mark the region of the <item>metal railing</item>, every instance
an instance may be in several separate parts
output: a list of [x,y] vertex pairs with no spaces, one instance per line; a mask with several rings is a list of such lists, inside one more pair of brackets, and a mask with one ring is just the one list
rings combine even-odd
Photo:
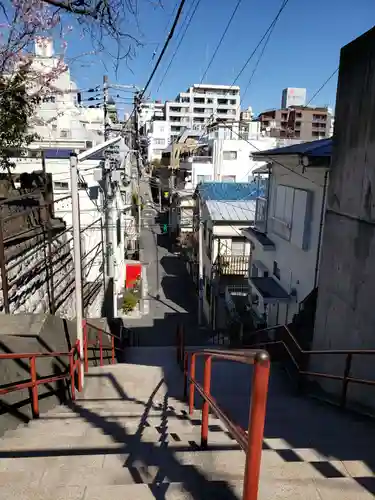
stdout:
[[250,255],[222,254],[218,256],[216,262],[217,270],[220,275],[237,275],[248,276],[249,256]]
[[[257,500],[258,495],[261,459],[267,400],[270,365],[269,354],[263,350],[231,350],[205,349],[185,351],[183,328],[179,327],[177,331],[177,359],[180,364],[183,359],[184,383],[184,396],[188,399],[190,416],[193,412],[195,393],[195,389],[203,399],[201,434],[201,448],[206,448],[208,444],[208,431],[209,409],[221,420],[246,454],[246,459],[243,492],[243,500]],[[252,387],[250,396],[251,400],[247,432],[234,422],[220,406],[211,393],[211,380],[212,360],[223,360],[253,365]],[[199,356],[204,357],[204,366],[203,387],[195,378],[196,360]],[[190,370],[189,367],[189,356],[190,358]]]
[[[38,386],[59,381],[66,381],[70,383],[70,395],[72,400],[76,400],[76,388],[80,393],[82,390],[82,380],[81,376],[82,362],[84,363],[84,369],[87,374],[88,370],[88,348],[91,347],[99,350],[100,366],[104,365],[104,351],[110,349],[111,351],[111,364],[115,363],[115,344],[115,340],[117,336],[102,329],[83,320],[83,345],[84,359],[80,359],[80,344],[79,339],[69,351],[58,351],[38,353],[0,353],[0,360],[20,360],[25,359],[29,360],[30,380],[19,383],[19,382],[12,383],[0,388],[0,395],[5,395],[19,390],[30,389],[31,393],[31,400],[32,414],[33,418],[39,418],[39,401]],[[66,372],[58,375],[39,377],[37,373],[36,362],[38,358],[56,358],[59,357],[68,357],[69,361],[69,366]],[[88,327],[95,329],[97,333],[93,341],[89,342],[88,335]],[[106,334],[110,339],[110,346],[106,346],[103,339]]]
[[[334,380],[342,382],[341,392],[339,404],[344,409],[347,403],[347,393],[349,384],[355,384],[366,385],[375,387],[375,380],[364,379],[351,376],[352,361],[354,356],[375,355],[375,350],[306,350],[302,348],[295,337],[290,330],[287,325],[278,325],[256,331],[245,337],[246,344],[252,337],[255,337],[254,342],[249,345],[253,347],[261,347],[270,351],[273,347],[281,346],[296,370],[299,378],[299,386],[307,378]],[[305,369],[309,357],[314,356],[330,356],[345,356],[344,371],[342,375],[312,371]]]

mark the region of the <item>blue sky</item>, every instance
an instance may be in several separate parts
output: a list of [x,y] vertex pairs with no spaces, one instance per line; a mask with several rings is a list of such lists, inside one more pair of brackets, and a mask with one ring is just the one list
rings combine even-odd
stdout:
[[[290,0],[278,22],[242,107],[251,105],[256,113],[280,105],[281,91],[284,87],[306,87],[309,99],[338,65],[340,48],[373,26],[375,19],[375,2],[371,0]],[[201,0],[199,7],[170,69],[159,91],[158,86],[178,42],[181,23],[176,30],[177,37],[172,40],[162,64],[150,88],[151,98],[164,100],[171,99],[194,83],[199,83],[203,73],[235,6],[235,0]],[[204,83],[231,84],[240,69],[272,20],[281,4],[281,0],[243,0],[230,29],[205,79]],[[116,78],[108,56],[102,56],[107,63],[109,77],[112,82],[144,86],[154,64],[152,56],[155,49],[161,49],[171,22],[171,16],[177,0],[162,0],[163,8],[158,7],[158,0],[139,0],[138,28],[134,20],[130,22],[130,29],[143,43],[133,60],[121,63]],[[105,65],[96,57],[92,64],[82,67],[78,63],[73,66],[73,75],[81,88],[101,83]],[[336,76],[321,92],[312,104],[334,106],[337,81]],[[70,42],[70,56],[76,51],[89,49],[89,41],[78,41],[77,35],[72,35]],[[239,80],[239,85],[245,88],[256,61],[256,55]],[[193,1],[187,0],[182,22]]]

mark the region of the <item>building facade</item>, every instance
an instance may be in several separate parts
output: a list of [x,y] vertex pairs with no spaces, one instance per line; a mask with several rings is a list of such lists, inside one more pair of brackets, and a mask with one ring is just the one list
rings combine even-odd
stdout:
[[306,88],[286,88],[282,90],[281,108],[284,109],[288,108],[292,106],[306,106],[306,97],[307,93]]
[[174,101],[167,101],[165,105],[165,114],[166,120],[170,121],[171,127],[171,135],[172,139],[179,136],[183,129],[204,130],[207,123],[215,119],[219,119],[225,121],[239,120],[240,112],[240,88],[237,86],[195,84],[185,92],[181,92]]
[[147,134],[147,158],[148,162],[152,162],[154,160],[161,160],[163,151],[168,145],[170,140],[170,126],[169,122],[165,121],[154,120],[150,122],[150,126],[149,130]]
[[261,124],[261,131],[272,137],[289,138],[297,139],[303,141],[311,141],[326,138],[332,136],[331,120],[332,122],[332,115],[329,108],[325,107],[292,106],[284,109],[274,109],[266,111],[260,114],[258,118]]
[[276,149],[256,154],[265,159],[268,158],[268,179],[263,196],[257,199],[255,221],[254,226],[247,229],[244,233],[251,244],[252,250],[249,262],[249,296],[250,310],[255,328],[265,323],[269,326],[291,323],[300,309],[301,304],[317,286],[320,260],[320,251],[322,239],[329,165],[331,152],[331,139]]

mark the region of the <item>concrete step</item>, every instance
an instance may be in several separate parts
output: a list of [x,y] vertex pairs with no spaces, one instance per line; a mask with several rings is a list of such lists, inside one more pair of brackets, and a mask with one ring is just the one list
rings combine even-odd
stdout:
[[92,485],[86,486],[82,485],[57,487],[51,486],[47,487],[22,485],[16,483],[3,486],[0,487],[0,497],[9,500],[15,499],[20,500],[109,500],[154,500],[157,498],[168,500],[188,500],[207,499],[214,498],[218,500],[239,500],[241,496],[242,483],[235,483],[230,485],[221,481],[211,482],[204,479],[188,486],[184,483],[155,483],[154,485],[144,484],[112,485]]

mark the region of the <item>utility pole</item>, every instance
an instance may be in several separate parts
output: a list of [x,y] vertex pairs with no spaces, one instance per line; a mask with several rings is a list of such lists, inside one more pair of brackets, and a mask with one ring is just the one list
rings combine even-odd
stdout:
[[203,223],[201,219],[201,203],[198,199],[198,216],[199,232],[198,251],[199,255],[198,256],[199,261],[198,272],[198,285],[199,289],[198,300],[198,324],[201,325],[203,324]]
[[[114,316],[114,262],[113,228],[115,222],[113,219],[113,199],[112,178],[111,165],[109,155],[105,153],[104,170],[105,190],[104,199],[104,219],[106,246],[106,286],[105,295],[108,301],[107,304],[107,314],[110,318]],[[109,92],[108,79],[107,75],[104,75],[103,80],[103,98],[104,120],[104,137],[105,141],[109,140],[109,129],[108,104]]]
[[141,156],[139,133],[139,107],[140,103],[139,92],[135,92],[134,96],[134,100],[135,120],[134,119],[135,127],[135,147],[138,177],[138,189],[137,204],[138,226],[138,248],[141,234],[141,226],[142,222],[141,215],[141,194],[140,190],[141,168],[141,163],[140,154]]
[[[82,328],[83,318],[83,302],[82,279],[81,245],[80,217],[79,204],[78,181],[78,177],[77,166],[78,162],[76,153],[71,153],[70,158],[70,171],[71,185],[72,207],[73,242],[74,260],[75,282],[76,322],[76,337],[79,342],[80,354],[81,363],[83,360],[83,332]],[[82,387],[84,380],[84,371],[82,368],[81,375]]]

